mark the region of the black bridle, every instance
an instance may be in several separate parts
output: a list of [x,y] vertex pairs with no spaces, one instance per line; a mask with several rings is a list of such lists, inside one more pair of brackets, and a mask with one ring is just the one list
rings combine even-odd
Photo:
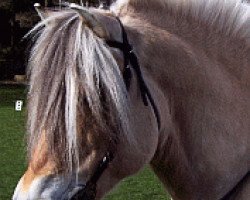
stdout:
[[107,43],[109,47],[120,49],[123,52],[124,56],[124,66],[125,68],[123,74],[124,80],[128,90],[129,90],[132,76],[132,69],[133,69],[137,77],[137,79],[139,86],[141,94],[141,96],[145,106],[148,106],[150,102],[152,107],[157,121],[158,128],[159,130],[161,125],[160,122],[160,115],[158,109],[156,105],[149,89],[144,80],[138,59],[131,44],[129,43],[127,34],[123,25],[119,18],[116,19],[119,23],[122,30],[122,34],[123,40],[122,42],[107,40],[106,43]]
[[[161,125],[160,122],[160,115],[150,91],[145,82],[141,71],[138,59],[134,51],[132,46],[128,40],[127,34],[123,25],[119,18],[117,18],[118,21],[122,30],[122,34],[123,40],[122,42],[107,40],[106,43],[109,47],[120,49],[123,53],[124,57],[124,68],[123,75],[124,81],[128,90],[129,90],[131,82],[132,74],[132,68],[136,75],[140,90],[142,99],[145,106],[151,105],[155,115],[157,122],[158,128],[159,130]],[[94,174],[85,185],[79,186],[83,188],[77,191],[78,192],[71,197],[70,200],[94,200],[96,196],[96,186],[98,181],[102,175],[114,158],[114,151],[108,151],[102,160],[99,164]]]
[[100,161],[96,170],[92,177],[90,178],[86,184],[87,185],[78,185],[83,188],[82,189],[78,190],[78,192],[71,197],[70,200],[94,200],[96,196],[96,185],[98,181],[103,173],[107,168],[109,164],[113,159],[114,158],[114,154],[110,152],[107,152],[104,158]]

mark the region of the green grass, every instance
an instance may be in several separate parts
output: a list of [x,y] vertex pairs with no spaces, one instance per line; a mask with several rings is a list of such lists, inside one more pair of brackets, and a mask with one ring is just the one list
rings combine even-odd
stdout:
[[165,195],[167,195],[161,184],[153,173],[148,166],[137,175],[136,176],[130,177],[124,180],[109,194],[107,196],[104,200],[170,200],[170,197]]
[[18,112],[14,111],[15,101],[18,100],[24,100],[25,96],[24,87],[16,86],[7,87],[5,86],[0,86],[0,200],[6,200],[10,199],[16,184],[25,169],[25,154],[24,137],[25,115],[24,111]]
[[[25,132],[25,109],[19,113],[14,110],[14,104],[16,100],[25,100],[26,89],[22,86],[0,86],[0,200],[9,200],[18,181],[24,172],[26,167],[25,156],[25,142],[24,138]],[[148,166],[137,175],[123,180],[104,200],[169,200],[164,190],[158,180],[149,168]]]

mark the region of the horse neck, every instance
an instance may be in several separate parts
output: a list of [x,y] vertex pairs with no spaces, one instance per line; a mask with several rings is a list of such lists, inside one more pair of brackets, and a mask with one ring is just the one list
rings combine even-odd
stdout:
[[244,82],[247,81],[250,74],[249,67],[250,61],[248,58],[250,51],[248,40],[237,35],[233,36],[222,30],[220,31],[211,25],[195,20],[191,17],[188,16],[184,17],[180,17],[180,13],[174,14],[164,9],[160,8],[158,4],[154,5],[153,7],[158,8],[152,10],[140,8],[130,7],[126,9],[127,15],[131,17],[131,21],[134,21],[134,24],[144,24],[136,27],[141,33],[143,32],[149,36],[154,34],[147,30],[150,29],[157,29],[157,31],[164,32],[173,36],[190,48],[190,51],[197,56],[217,64],[224,68],[234,76]]
[[[198,115],[199,109],[202,111],[204,106],[209,101],[208,96],[211,91],[219,98],[223,97],[230,99],[232,95],[229,90],[237,91],[239,80],[243,86],[245,83],[250,84],[249,79],[250,73],[249,69],[250,61],[247,55],[249,51],[246,41],[235,37],[228,36],[222,33],[216,32],[209,26],[205,24],[194,22],[187,18],[186,20],[180,19],[160,11],[157,15],[153,12],[132,12],[131,8],[131,15],[124,20],[134,35],[130,34],[142,66],[144,70],[150,71],[146,77],[150,76],[154,78],[164,95],[164,97],[160,104],[156,97],[156,103],[161,113],[161,119],[168,119],[162,124],[166,124],[166,129],[174,130],[168,134],[160,134],[159,147],[159,151],[152,162],[155,171],[159,170],[159,175],[163,180],[167,186],[181,185],[185,191],[193,191],[185,193],[195,195],[196,190],[199,185],[196,177],[185,151],[185,145],[179,143],[186,140],[187,135],[194,136],[195,131],[191,131],[197,127],[190,117],[193,114],[194,108],[197,115],[202,117],[202,113]],[[164,174],[164,170],[160,170],[156,166],[173,166],[179,169],[169,174]],[[192,96],[201,93],[200,105],[196,105],[197,101],[192,101]],[[171,117],[166,117],[162,116],[166,112],[165,102],[170,103],[169,108]],[[203,199],[192,196],[186,196],[182,199]],[[167,127],[172,122],[168,122],[174,117],[172,128]],[[215,106],[220,107],[223,101],[216,102]],[[198,137],[202,137],[207,138],[204,131]],[[185,132],[187,123],[191,128]],[[164,16],[159,18],[153,16]],[[200,128],[204,125],[200,123]],[[164,155],[160,151],[161,151],[168,155]],[[212,105],[211,108],[216,109]],[[189,119],[185,119],[186,115]],[[207,129],[212,128],[208,126]]]
[[208,25],[197,22],[189,21],[189,19],[184,20],[179,20],[174,18],[174,17],[167,21],[175,20],[171,23],[166,23],[166,29],[172,32],[176,36],[190,45],[199,57],[203,55],[210,61],[215,62],[222,67],[230,67],[232,71],[233,75],[239,76],[245,64],[248,63],[248,66],[245,66],[245,68],[249,66],[249,62],[247,54],[249,55],[249,47],[246,42],[246,41],[237,37],[230,36],[223,32],[218,32],[212,27]]

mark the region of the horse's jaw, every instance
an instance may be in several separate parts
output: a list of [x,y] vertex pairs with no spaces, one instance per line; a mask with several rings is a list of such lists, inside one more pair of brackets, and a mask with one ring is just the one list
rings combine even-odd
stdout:
[[15,190],[12,200],[36,200],[34,199],[41,200],[67,200],[71,198],[78,190],[83,188],[77,187],[77,185],[83,185],[85,184],[80,184],[75,181],[76,180],[71,178],[67,178],[64,176],[43,176],[41,177],[35,178],[28,186],[26,182],[25,181],[25,177],[22,177],[19,182]]

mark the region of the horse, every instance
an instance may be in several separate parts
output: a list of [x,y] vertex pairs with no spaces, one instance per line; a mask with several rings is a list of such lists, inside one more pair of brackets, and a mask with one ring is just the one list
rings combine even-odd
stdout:
[[64,5],[63,10],[37,9],[42,19],[29,34],[33,46],[30,54],[28,71],[29,77],[27,136],[28,168],[18,183],[13,196],[13,200],[58,199],[101,199],[124,178],[135,174],[145,166],[149,164],[174,200],[250,200],[250,178],[249,174],[250,162],[250,50],[250,9],[248,4],[237,0],[119,0],[112,4],[109,10],[98,8],[88,8],[73,4]]

